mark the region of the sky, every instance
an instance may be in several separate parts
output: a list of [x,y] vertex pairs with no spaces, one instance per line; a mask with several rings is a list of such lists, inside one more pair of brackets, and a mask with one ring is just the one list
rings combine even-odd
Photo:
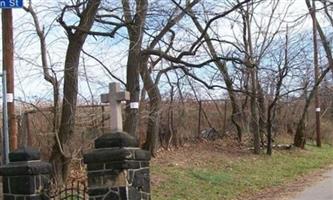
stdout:
[[[32,17],[22,9],[13,9],[14,18],[15,58],[15,98],[23,101],[32,102],[44,101],[51,98],[52,92],[50,85],[43,80],[42,71],[40,66],[32,65],[31,63],[37,63],[40,65],[39,44],[31,22]],[[56,1],[52,0],[32,0],[33,4],[38,5],[42,5],[37,10],[41,23],[47,26],[52,23],[55,24],[51,33],[47,37],[48,49],[51,62],[54,67],[55,71],[60,72],[59,77],[60,79],[67,45],[67,40],[64,30],[53,21],[56,17],[62,5]],[[127,54],[126,50],[128,45],[126,41],[119,38],[115,40],[96,40],[90,36],[83,49],[99,58],[104,64],[122,80],[126,80],[125,74]],[[98,101],[99,94],[107,91],[107,86],[110,81],[115,81],[110,78],[99,64],[95,61],[86,56],[80,61],[86,64],[86,68],[81,68],[80,85],[81,100],[92,98],[90,92],[92,91],[94,99]],[[294,0],[294,4],[290,7],[288,20],[292,21],[302,15],[308,12],[304,0]],[[263,6],[257,14],[264,18],[270,13],[270,9]],[[311,29],[311,20],[307,20],[299,29],[301,30]],[[85,81],[86,77],[94,81],[89,84]],[[288,3],[292,0],[280,0]],[[280,10],[282,11],[286,8],[280,7]],[[219,95],[222,93],[212,92]]]
[[[13,9],[14,23],[15,59],[15,98],[25,101],[44,101],[52,98],[52,91],[49,83],[43,80],[40,56],[40,47],[38,39],[35,33],[33,25],[31,23],[32,17],[22,9]],[[87,41],[84,47],[85,51],[92,54],[97,57],[113,72],[117,74],[123,81],[125,77],[124,69],[126,62],[126,51],[127,44],[122,43],[118,44],[116,48],[109,48],[115,45],[108,42],[98,41],[90,37]],[[84,91],[84,99],[90,96],[89,87],[93,87],[95,98],[98,98],[98,94],[107,91],[107,84],[111,81],[109,77],[96,62],[86,56],[83,56],[85,60],[81,59],[81,63],[86,63],[85,69],[81,68],[80,72],[82,76],[80,76],[80,91]],[[51,32],[47,36],[48,49],[51,62],[61,81],[63,65],[68,42],[64,30],[55,23],[57,25],[53,27]],[[34,0],[33,3],[37,5],[43,5],[37,9],[41,24],[45,25],[46,29],[58,15],[59,5],[53,1],[38,1]],[[95,81],[88,86],[86,81],[86,77]],[[37,66],[30,63],[39,64]],[[108,60],[112,57],[112,61]]]

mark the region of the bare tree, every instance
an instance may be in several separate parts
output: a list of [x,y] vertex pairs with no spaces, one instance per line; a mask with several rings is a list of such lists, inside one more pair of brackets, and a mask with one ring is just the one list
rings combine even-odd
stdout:
[[273,122],[275,120],[276,112],[276,105],[278,101],[281,97],[281,91],[283,84],[283,82],[287,75],[290,67],[290,64],[288,48],[289,48],[288,27],[287,27],[285,39],[285,44],[283,62],[278,62],[278,66],[277,75],[274,82],[276,82],[275,86],[273,99],[269,101],[269,103],[267,111],[267,153],[268,155],[272,155],[272,150],[273,136],[272,132]]
[[[144,26],[147,13],[148,5],[148,0],[136,0],[134,5],[131,5],[129,0],[123,0],[122,3],[124,15],[125,22],[128,34],[129,40],[129,49],[127,63],[127,75],[126,88],[130,93],[130,102],[139,102],[140,90],[140,85],[139,81],[140,77],[140,70],[142,63],[140,58],[140,54],[142,45],[143,35]],[[138,123],[138,110],[127,107],[126,110],[126,117],[124,126],[124,130],[135,137]]]
[[46,42],[47,32],[45,32],[45,27],[41,25],[39,20],[37,14],[33,8],[31,0],[30,0],[28,6],[29,7],[23,7],[25,11],[30,13],[33,19],[34,24],[37,36],[38,36],[40,44],[41,59],[44,78],[44,79],[52,85],[53,91],[53,118],[52,122],[53,126],[53,132],[57,132],[59,123],[58,121],[59,119],[59,87],[59,82],[57,76],[57,75],[50,64],[49,65],[50,61],[48,59],[48,53],[47,46]]
[[[150,100],[150,109],[148,121],[147,136],[146,140],[144,144],[144,148],[151,151],[154,154],[157,149],[158,145],[159,119],[159,113],[161,101],[161,97],[160,92],[158,86],[159,81],[154,81],[152,77],[152,72],[155,66],[158,65],[161,60],[161,56],[155,60],[151,58],[152,62],[149,62],[149,54],[144,54],[142,53],[143,63],[141,66],[140,74],[144,84],[144,88],[147,92]],[[180,8],[179,4],[175,4],[174,13],[178,14],[171,15],[168,19],[168,21],[161,29],[148,45],[145,51],[153,50],[160,43],[165,42],[163,39],[169,32],[171,35],[169,43],[166,48],[166,52],[168,52],[172,46],[175,33],[172,29],[189,11],[193,7],[201,1],[199,0],[195,0],[191,2],[188,0],[184,8]]]
[[[76,108],[78,91],[78,69],[81,51],[89,32],[92,27],[98,8],[100,4],[100,0],[89,0],[87,3],[83,2],[73,5],[67,5],[63,8],[58,21],[65,30],[69,41],[65,60],[64,73],[64,83],[63,100],[61,118],[60,126],[58,134],[56,134],[56,142],[52,149],[52,154],[50,159],[53,165],[54,173],[58,183],[62,183],[66,181],[70,168],[71,157],[66,150],[67,146],[69,143],[74,132]],[[80,16],[80,20],[77,26],[75,25],[67,25],[64,19],[64,15],[69,10],[74,10]],[[80,12],[80,8],[82,8],[82,12]]]
[[192,11],[191,16],[191,18],[196,26],[200,33],[204,35],[204,38],[207,45],[208,49],[210,55],[214,61],[214,63],[222,74],[224,81],[226,85],[228,94],[230,99],[232,110],[232,114],[231,118],[232,122],[235,126],[237,131],[237,137],[239,142],[243,141],[242,140],[243,130],[241,121],[242,119],[241,111],[237,97],[235,94],[234,88],[234,84],[232,79],[230,76],[225,62],[219,59],[218,58],[218,54],[208,33],[207,33],[199,22],[197,18]]
[[309,95],[306,100],[302,115],[298,123],[296,131],[296,134],[294,138],[294,145],[298,147],[304,148],[306,142],[305,131],[305,122],[306,114],[310,105],[311,101],[315,95],[316,92],[318,87],[327,74],[330,70],[330,68],[333,73],[333,59],[330,45],[324,32],[314,13],[313,7],[312,6],[310,0],[305,0],[307,6],[312,19],[314,21],[321,40],[322,45],[324,49],[328,62],[328,66],[321,74],[318,78],[313,87]]

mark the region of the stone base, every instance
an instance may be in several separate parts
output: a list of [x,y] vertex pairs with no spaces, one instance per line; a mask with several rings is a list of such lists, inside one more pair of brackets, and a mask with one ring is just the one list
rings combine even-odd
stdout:
[[127,160],[123,161],[111,161],[103,163],[87,163],[88,175],[89,195],[91,199],[95,199],[97,200],[102,199],[119,200],[146,200],[150,199],[150,184],[149,161],[144,161]]
[[130,187],[116,187],[112,188],[93,188],[89,189],[89,199],[92,200],[103,200],[101,199],[108,200],[150,200],[151,198],[149,193],[146,193],[142,191],[137,190],[136,188]]
[[5,199],[3,200],[44,200],[48,198],[45,197],[41,197],[41,195],[14,195],[4,194],[3,198]]
[[87,165],[88,177],[88,191],[90,200],[150,200],[150,187],[149,162],[151,157],[150,152],[138,148],[138,143],[135,138],[123,132],[115,132],[113,133],[108,133],[95,140],[95,149],[84,155],[84,161]]
[[25,195],[30,196],[34,194],[38,194],[42,192],[40,188],[46,189],[50,177],[49,175],[27,175],[23,176],[7,176],[3,177],[3,192],[6,196],[10,194],[15,196],[16,195],[20,195],[18,196]]
[[49,199],[42,193],[48,188],[51,170],[52,168],[50,164],[40,160],[40,154],[38,151],[31,148],[23,148],[15,151],[9,154],[10,163],[6,165],[0,167],[0,175],[2,176],[3,186],[3,200],[40,200]]
[[149,163],[151,157],[150,152],[141,149],[137,147],[138,145],[136,139],[123,132],[116,132],[114,133],[109,133],[104,135],[95,141],[95,149],[92,151],[84,155],[84,161],[87,165],[88,177],[88,188],[89,198],[92,200],[150,200],[150,186]]

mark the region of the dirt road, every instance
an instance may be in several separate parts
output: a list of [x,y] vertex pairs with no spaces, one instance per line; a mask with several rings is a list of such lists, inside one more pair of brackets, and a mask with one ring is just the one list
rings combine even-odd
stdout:
[[330,170],[323,175],[323,179],[322,180],[318,182],[313,184],[313,185],[306,188],[305,189],[305,190],[297,194],[296,195],[292,200],[333,200],[333,170]]

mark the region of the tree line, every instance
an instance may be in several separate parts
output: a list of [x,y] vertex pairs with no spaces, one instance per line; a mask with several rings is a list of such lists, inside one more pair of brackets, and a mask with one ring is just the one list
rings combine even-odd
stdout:
[[[144,100],[148,102],[147,134],[142,147],[154,155],[159,147],[160,111],[164,98],[162,94],[167,87],[172,89],[172,97],[177,94],[181,99],[184,92],[192,91],[196,95],[197,85],[219,96],[226,95],[230,101],[231,117],[235,137],[241,144],[244,134],[251,133],[253,140],[254,153],[259,154],[261,146],[266,146],[268,155],[272,155],[273,128],[277,113],[277,103],[286,102],[290,99],[303,96],[305,100],[303,111],[295,127],[294,145],[303,149],[305,142],[305,120],[311,103],[323,80],[332,83],[332,78],[326,75],[333,71],[333,59],[330,41],[333,24],[333,3],[327,0],[314,1],[306,0],[225,0],[221,1],[203,0],[77,0],[71,1],[59,1],[51,6],[34,4],[31,0],[24,10],[28,13],[23,17],[30,22],[26,25],[39,47],[37,60],[31,60],[23,55],[16,56],[23,62],[40,67],[45,80],[52,87],[53,117],[53,130],[56,142],[52,148],[51,160],[59,182],[65,181],[70,169],[71,154],[66,149],[75,131],[75,119],[78,101],[80,76],[84,76],[89,84],[91,80],[86,72],[88,68],[102,68],[108,77],[121,83],[130,93],[130,102],[139,102]],[[100,54],[108,49],[92,48],[100,42],[114,50],[120,43],[126,55],[124,61],[126,79],[121,78],[108,63],[113,62],[113,58],[106,59]],[[141,109],[132,109],[126,105],[124,130],[137,138]],[[65,55],[61,61],[54,61],[51,54],[57,46],[51,45],[58,40],[67,45]],[[318,78],[313,77],[312,55],[321,55]],[[315,30],[314,35],[318,35],[318,50],[313,54],[311,29]],[[306,10],[302,12],[294,12],[297,5],[303,5]],[[87,58],[94,62],[95,66],[86,65]],[[44,14],[52,11],[54,19]],[[244,111],[247,106],[251,112],[248,116]],[[307,27],[310,21],[315,22],[313,27]],[[60,29],[64,34],[58,37]],[[51,18],[46,20],[42,17]]]

